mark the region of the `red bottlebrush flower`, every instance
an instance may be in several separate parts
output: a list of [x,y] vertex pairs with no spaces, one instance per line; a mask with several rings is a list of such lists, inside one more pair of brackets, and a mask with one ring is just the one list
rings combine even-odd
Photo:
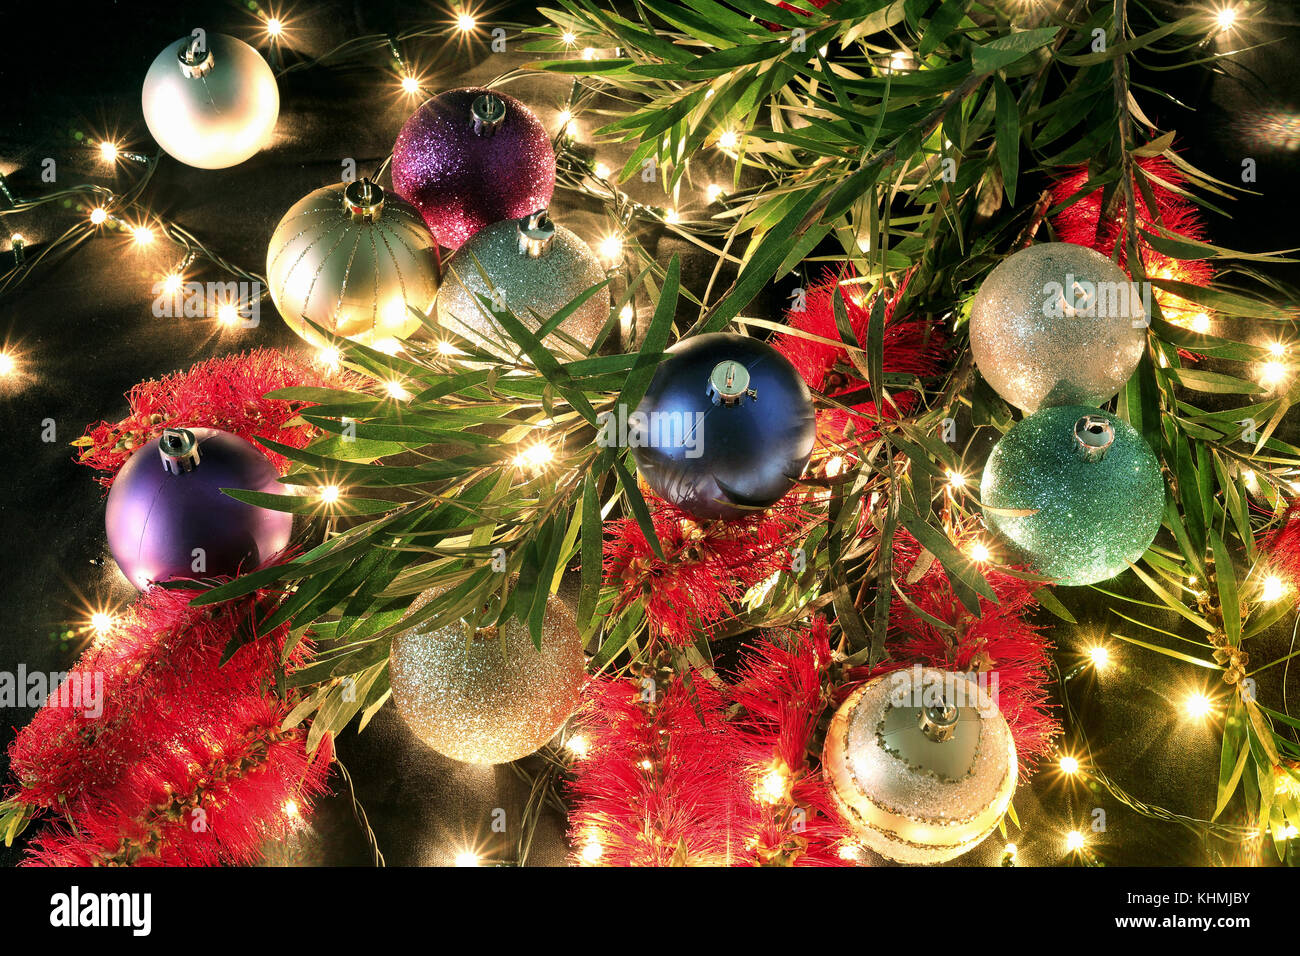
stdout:
[[[797,13],[802,16],[812,16],[809,12],[793,5],[783,0],[778,0],[776,6],[789,11]],[[808,0],[808,4],[822,10],[839,0]],[[765,21],[764,25],[772,32],[783,32],[789,28],[781,25]]]
[[290,423],[310,402],[265,399],[268,392],[291,386],[316,386],[346,389],[357,389],[364,380],[352,372],[323,369],[276,350],[254,349],[243,353],[202,361],[187,370],[135,385],[128,394],[129,414],[117,423],[102,422],[88,428],[84,436],[74,443],[79,449],[78,462],[109,473],[97,480],[107,488],[134,449],[159,436],[165,427],[211,427],[229,431],[254,443],[282,474],[287,467],[287,459],[257,442],[264,437],[297,448],[305,446],[318,432],[312,425]]
[[789,634],[785,643],[761,641],[744,662],[737,682],[729,688],[728,698],[743,709],[736,721],[742,797],[748,796],[746,808],[751,819],[747,848],[753,863],[796,865],[850,865],[851,861],[842,855],[843,848],[856,843],[851,830],[840,818],[820,769],[819,755],[812,749],[819,720],[832,699],[825,678],[831,659],[828,624],[818,616],[803,634]]
[[1258,543],[1260,551],[1267,556],[1270,571],[1285,579],[1291,586],[1292,593],[1297,595],[1297,600],[1300,601],[1300,497],[1289,504],[1281,526],[1264,536]]
[[[1167,156],[1141,157],[1137,163],[1147,177],[1155,203],[1154,209],[1135,183],[1135,220],[1139,229],[1158,233],[1161,228],[1172,234],[1196,240],[1206,240],[1207,229],[1199,207],[1175,190],[1185,189],[1188,179]],[[1124,195],[1119,193],[1113,216],[1103,219],[1103,189],[1098,187],[1076,201],[1053,218],[1053,224],[1061,240],[1090,247],[1108,256],[1113,256],[1126,222]],[[1176,260],[1159,252],[1139,236],[1138,246],[1147,278],[1179,281],[1198,286],[1209,286],[1215,271],[1208,260]],[[1209,317],[1205,309],[1168,291],[1154,290],[1166,320],[1204,332]],[[1088,168],[1080,165],[1058,179],[1052,189],[1053,203],[1061,204],[1088,186]],[[1122,248],[1119,257],[1120,266],[1127,268]]]
[[1038,760],[1050,752],[1052,739],[1062,731],[1053,714],[1047,691],[1052,645],[1039,629],[1023,618],[1038,605],[1032,594],[1040,585],[993,569],[985,574],[1000,603],[980,598],[980,613],[974,616],[960,603],[936,558],[924,571],[916,565],[922,551],[916,540],[900,531],[894,540],[895,564],[903,590],[919,610],[955,628],[951,631],[938,628],[900,600],[895,600],[891,613],[891,629],[887,644],[891,657],[897,662],[916,662],[943,669],[964,672],[991,672],[997,675],[997,702],[1015,740],[1023,780],[1031,774]]
[[[71,826],[56,826],[35,840],[28,862],[52,864],[153,863],[197,865],[253,862],[264,840],[283,835],[310,810],[311,798],[323,790],[330,757],[328,743],[309,758],[304,729],[280,730],[293,705],[274,694],[273,681],[289,631],[286,624],[267,634],[255,634],[266,593],[214,608],[188,608],[195,591],[154,588],[144,594],[108,636],[89,648],[64,681],[62,694],[53,695],[10,745],[10,762],[19,783],[11,799],[66,816]],[[310,648],[299,643],[284,665],[290,670],[304,663]],[[222,655],[237,636],[244,641],[223,665]]]
[[723,718],[723,697],[702,675],[693,671],[688,681],[679,677],[656,690],[652,698],[633,680],[600,678],[590,682],[577,726],[590,742],[586,756],[575,765],[569,821],[574,863],[620,866],[727,865],[743,852],[743,830],[736,819],[737,783],[732,735]]
[[604,550],[604,580],[621,590],[614,611],[621,611],[639,598],[643,600],[652,634],[679,645],[691,643],[696,634],[713,626],[734,613],[736,603],[751,588],[790,566],[790,550],[809,520],[796,490],[766,511],[729,522],[699,522],[671,504],[647,492],[645,497],[664,557],[657,557],[634,517],[608,522]]
[[[790,327],[831,341],[821,342],[790,334],[778,334],[772,344],[794,365],[809,387],[854,409],[859,415],[835,408],[818,411],[818,437],[823,443],[835,445],[844,442],[852,431],[866,440],[878,434],[874,423],[880,418],[892,419],[908,414],[916,407],[917,394],[905,389],[890,391],[891,400],[879,411],[870,396],[869,386],[851,360],[835,320],[833,298],[838,285],[853,332],[859,342],[865,342],[875,297],[865,292],[846,269],[827,272],[822,282],[807,291],[803,311],[787,310],[786,322]],[[901,287],[887,298],[884,306],[883,372],[915,375],[922,378],[939,374],[944,360],[942,331],[927,321],[896,315],[896,306],[906,286],[906,279]]]

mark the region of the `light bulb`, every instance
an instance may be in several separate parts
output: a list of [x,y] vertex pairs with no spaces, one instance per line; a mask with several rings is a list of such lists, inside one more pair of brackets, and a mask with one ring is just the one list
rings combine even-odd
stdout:
[[101,142],[99,146],[100,156],[105,162],[112,163],[116,162],[119,154],[119,148],[115,143],[106,140]]
[[154,239],[154,231],[148,226],[141,225],[132,228],[131,232],[133,240],[140,245],[149,245]]
[[1213,709],[1213,704],[1209,697],[1201,692],[1194,692],[1188,696],[1184,704],[1187,715],[1194,719],[1201,719],[1209,715]]
[[559,112],[557,117],[561,133],[566,131],[573,119],[572,111],[564,109]]
[[419,92],[420,88],[419,80],[413,76],[407,75],[401,79],[400,84],[402,91],[408,95],[413,95]]
[[709,184],[706,191],[707,199],[709,203],[715,202],[719,199],[723,192],[722,187],[716,184]]
[[1094,667],[1098,670],[1103,670],[1110,664],[1110,652],[1108,648],[1104,646],[1098,645],[1091,648],[1088,653]]
[[577,38],[575,34],[569,30],[563,33],[561,38],[563,43],[568,46],[571,46],[575,44]]
[[583,48],[582,55],[582,59],[588,61],[594,60],[596,51],[592,47]]
[[328,346],[320,349],[317,354],[317,358],[320,363],[326,366],[331,367],[337,366],[341,359],[341,354],[338,348],[333,346]]
[[278,38],[283,33],[283,22],[278,18],[272,17],[267,19],[266,24],[266,28],[268,35],[272,38]]
[[182,288],[183,278],[179,273],[170,273],[164,277],[163,284],[164,291],[169,294],[174,294]]
[[89,216],[90,222],[95,225],[102,225],[107,219],[107,211],[101,207],[96,207],[91,212]]
[[224,303],[218,307],[217,316],[218,321],[223,325],[232,326],[238,323],[240,319],[239,311],[235,305],[231,303]]
[[600,243],[599,248],[600,254],[611,261],[617,260],[622,257],[623,247],[623,241],[618,235],[612,234],[605,237]]
[[282,810],[285,816],[290,819],[297,819],[300,815],[300,808],[298,804],[295,800],[289,799],[284,802],[282,806]]
[[7,377],[13,375],[17,370],[17,361],[13,354],[7,351],[0,351],[0,376]]
[[114,620],[113,616],[105,612],[96,612],[92,614],[90,624],[91,628],[97,635],[101,635],[111,630],[114,625]]
[[459,13],[457,16],[456,25],[458,30],[463,33],[467,33],[475,29],[476,25],[476,18],[472,15],[468,13]]
[[735,149],[738,144],[739,140],[735,131],[729,129],[721,132],[718,138],[717,143],[718,148],[726,151]]
[[598,840],[593,838],[588,840],[585,844],[582,851],[582,857],[585,862],[594,863],[600,859],[603,854],[603,850]]
[[336,485],[321,486],[318,493],[320,500],[323,504],[333,504],[339,500],[341,493],[340,488]]
[[1275,575],[1270,575],[1264,580],[1262,590],[1262,599],[1265,601],[1274,601],[1283,596],[1286,589],[1285,584],[1281,578]]
[[1286,376],[1286,367],[1282,362],[1271,360],[1264,363],[1261,368],[1261,382],[1266,386],[1274,386],[1283,381]]
[[457,854],[454,860],[455,867],[477,867],[481,864],[478,855],[472,852],[466,851]]
[[594,173],[597,178],[602,179],[606,179],[609,177],[611,170],[605,163],[597,163],[594,168]]
[[580,759],[585,757],[589,754],[590,745],[586,737],[582,735],[575,735],[566,742],[566,749],[576,758]]
[[971,560],[977,563],[984,563],[989,561],[991,557],[991,553],[988,547],[982,542],[976,541],[971,547],[969,552]]
[[411,397],[410,393],[396,380],[391,380],[385,383],[385,388],[389,396],[396,400],[404,400]]
[[1216,15],[1217,26],[1222,33],[1233,28],[1238,18],[1238,10],[1234,7],[1226,7],[1218,11]]
[[671,224],[675,224],[679,222],[680,218],[679,214],[675,208],[668,208],[665,212],[663,218],[665,223]]
[[1066,842],[1066,849],[1070,852],[1076,852],[1082,849],[1086,843],[1083,835],[1080,831],[1074,830],[1067,835]]
[[954,488],[961,488],[965,486],[966,482],[965,476],[961,472],[948,471],[946,477],[950,486]]
[[1079,761],[1074,756],[1063,756],[1059,762],[1059,767],[1062,772],[1067,775],[1073,775],[1079,771]]

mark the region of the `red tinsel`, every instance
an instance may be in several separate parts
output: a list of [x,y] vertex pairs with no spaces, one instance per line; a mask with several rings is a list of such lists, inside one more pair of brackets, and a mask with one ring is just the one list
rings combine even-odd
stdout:
[[[791,328],[830,340],[834,345],[790,334],[778,334],[772,344],[794,365],[809,387],[854,409],[859,415],[833,408],[817,411],[819,440],[835,446],[846,440],[850,431],[866,441],[878,434],[875,423],[879,418],[894,419],[909,413],[916,407],[917,395],[907,389],[892,390],[884,408],[878,410],[870,395],[868,384],[851,361],[835,320],[833,297],[838,284],[849,322],[859,343],[866,341],[875,296],[868,294],[846,268],[826,273],[822,282],[807,290],[803,311],[787,310],[786,322]],[[906,280],[900,288],[888,296],[884,305],[883,372],[924,377],[936,375],[942,368],[944,355],[942,331],[925,320],[896,315],[896,307],[906,286]]]
[[[209,609],[186,606],[197,592],[154,588],[144,594],[105,637],[88,649],[66,678],[64,688],[100,681],[97,708],[53,696],[11,743],[9,757],[19,785],[9,798],[60,815],[61,821],[33,840],[26,863],[30,865],[209,865],[254,863],[265,840],[286,836],[309,813],[312,798],[323,791],[332,751],[328,740],[311,756],[307,755],[305,729],[280,730],[293,705],[273,692],[273,679],[289,629],[285,624],[268,634],[254,635],[256,617],[265,593]],[[309,649],[300,643],[285,665],[290,669],[302,663]],[[237,634],[246,640],[223,665],[222,654]]]
[[797,542],[808,519],[797,491],[791,493],[767,511],[728,522],[699,522],[667,502],[646,491],[646,500],[664,557],[656,556],[636,519],[629,517],[608,522],[604,547],[604,573],[606,582],[620,589],[614,612],[620,611],[641,597],[652,633],[674,644],[690,644],[699,631],[706,630],[734,613],[736,603],[751,588],[791,565],[791,546]]
[[106,487],[111,486],[115,475],[136,448],[159,436],[168,426],[221,428],[251,441],[268,457],[281,474],[287,467],[286,458],[262,446],[256,439],[267,438],[300,449],[318,433],[312,425],[291,422],[310,402],[265,399],[266,393],[289,386],[316,386],[346,389],[357,387],[363,380],[352,372],[326,369],[272,349],[257,349],[203,361],[186,370],[135,385],[128,394],[129,414],[116,424],[103,421],[87,429],[85,436],[78,440],[80,462],[108,474],[97,479]]
[[1285,579],[1291,587],[1291,591],[1300,602],[1300,499],[1294,499],[1289,506],[1281,526],[1264,536],[1258,543],[1260,551],[1267,556],[1270,571]]
[[963,672],[991,672],[997,675],[997,703],[1015,739],[1022,780],[1031,775],[1039,759],[1051,752],[1053,738],[1062,731],[1048,700],[1049,669],[1053,644],[1025,617],[1038,606],[1033,593],[1040,585],[991,568],[984,573],[999,602],[979,598],[980,614],[974,615],[962,605],[937,559],[922,571],[916,564],[923,550],[909,534],[899,531],[894,538],[894,565],[901,588],[920,611],[953,627],[953,631],[940,629],[898,598],[892,606],[887,647],[892,660],[904,666],[917,662],[938,668]]
[[[1162,156],[1138,158],[1138,165],[1148,179],[1155,204],[1153,209],[1135,182],[1135,219],[1138,229],[1159,234],[1161,226],[1167,232],[1193,240],[1205,240],[1207,231],[1202,215],[1196,204],[1175,190],[1186,189],[1187,178],[1170,159]],[[1118,192],[1113,215],[1103,218],[1103,189],[1098,187],[1080,198],[1052,219],[1060,240],[1090,247],[1112,257],[1127,220],[1123,191]],[[1159,252],[1139,235],[1137,244],[1147,278],[1179,281],[1198,286],[1209,286],[1214,276],[1213,266],[1206,260],[1177,260]],[[1203,308],[1167,291],[1155,290],[1155,296],[1167,320],[1204,331],[1203,323],[1209,319]],[[1054,205],[1064,202],[1088,186],[1087,165],[1074,168],[1055,182],[1052,191]],[[1124,252],[1121,248],[1118,263],[1127,269]]]
[[814,749],[815,734],[822,714],[830,702],[826,671],[831,662],[828,623],[818,616],[805,633],[788,635],[788,643],[760,642],[745,660],[737,682],[728,688],[729,699],[742,708],[736,722],[736,743],[742,770],[749,782],[750,837],[746,844],[754,862],[766,864],[813,865],[848,865],[852,861],[841,852],[856,841],[836,811]]
[[728,865],[742,852],[743,835],[736,819],[737,789],[731,735],[722,718],[722,697],[700,673],[692,672],[689,683],[680,677],[657,689],[651,702],[642,685],[631,680],[602,678],[591,681],[577,727],[591,740],[587,756],[576,765],[569,824],[575,862],[620,866]]

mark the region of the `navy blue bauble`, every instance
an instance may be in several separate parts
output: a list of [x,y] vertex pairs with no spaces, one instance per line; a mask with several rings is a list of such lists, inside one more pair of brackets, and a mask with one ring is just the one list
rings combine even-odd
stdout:
[[682,340],[668,350],[636,412],[635,427],[643,431],[629,439],[641,478],[661,497],[699,519],[734,519],[753,514],[777,502],[798,481],[811,455],[815,438],[814,410],[809,390],[791,363],[766,342],[734,333],[709,333]]

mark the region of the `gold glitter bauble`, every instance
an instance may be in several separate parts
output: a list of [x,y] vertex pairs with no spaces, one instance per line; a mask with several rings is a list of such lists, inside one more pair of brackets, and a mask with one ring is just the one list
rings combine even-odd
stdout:
[[837,808],[865,846],[890,859],[910,864],[932,864],[952,859],[974,848],[994,831],[1008,807],[1016,786],[1017,768],[1014,738],[991,696],[967,675],[916,666],[874,678],[852,693],[833,716],[826,739],[822,762]]
[[417,210],[407,202],[364,179],[346,185],[339,183],[313,191],[289,209],[278,225],[267,248],[268,287],[273,301],[288,326],[313,345],[326,344],[302,317],[342,337],[386,351],[421,327],[420,315],[428,315],[438,288],[435,245]]
[[[395,705],[411,729],[430,747],[453,759],[475,764],[502,764],[529,755],[548,742],[578,706],[586,672],[581,636],[571,615],[556,597],[550,596],[543,622],[541,649],[535,647],[527,627],[513,617],[497,629],[482,629],[467,641],[465,626],[459,621],[431,630],[424,624],[400,633],[393,641],[388,665]],[[442,591],[431,589],[418,596],[408,613],[417,611]]]
[[1034,245],[1016,252],[997,266],[983,282],[971,305],[969,335],[973,358],[982,376],[1004,400],[1029,414],[1042,407],[1073,405],[1101,406],[1123,387],[1136,367],[1145,347],[1148,322],[1146,307],[1137,288],[1114,262],[1089,247],[1059,242]]

